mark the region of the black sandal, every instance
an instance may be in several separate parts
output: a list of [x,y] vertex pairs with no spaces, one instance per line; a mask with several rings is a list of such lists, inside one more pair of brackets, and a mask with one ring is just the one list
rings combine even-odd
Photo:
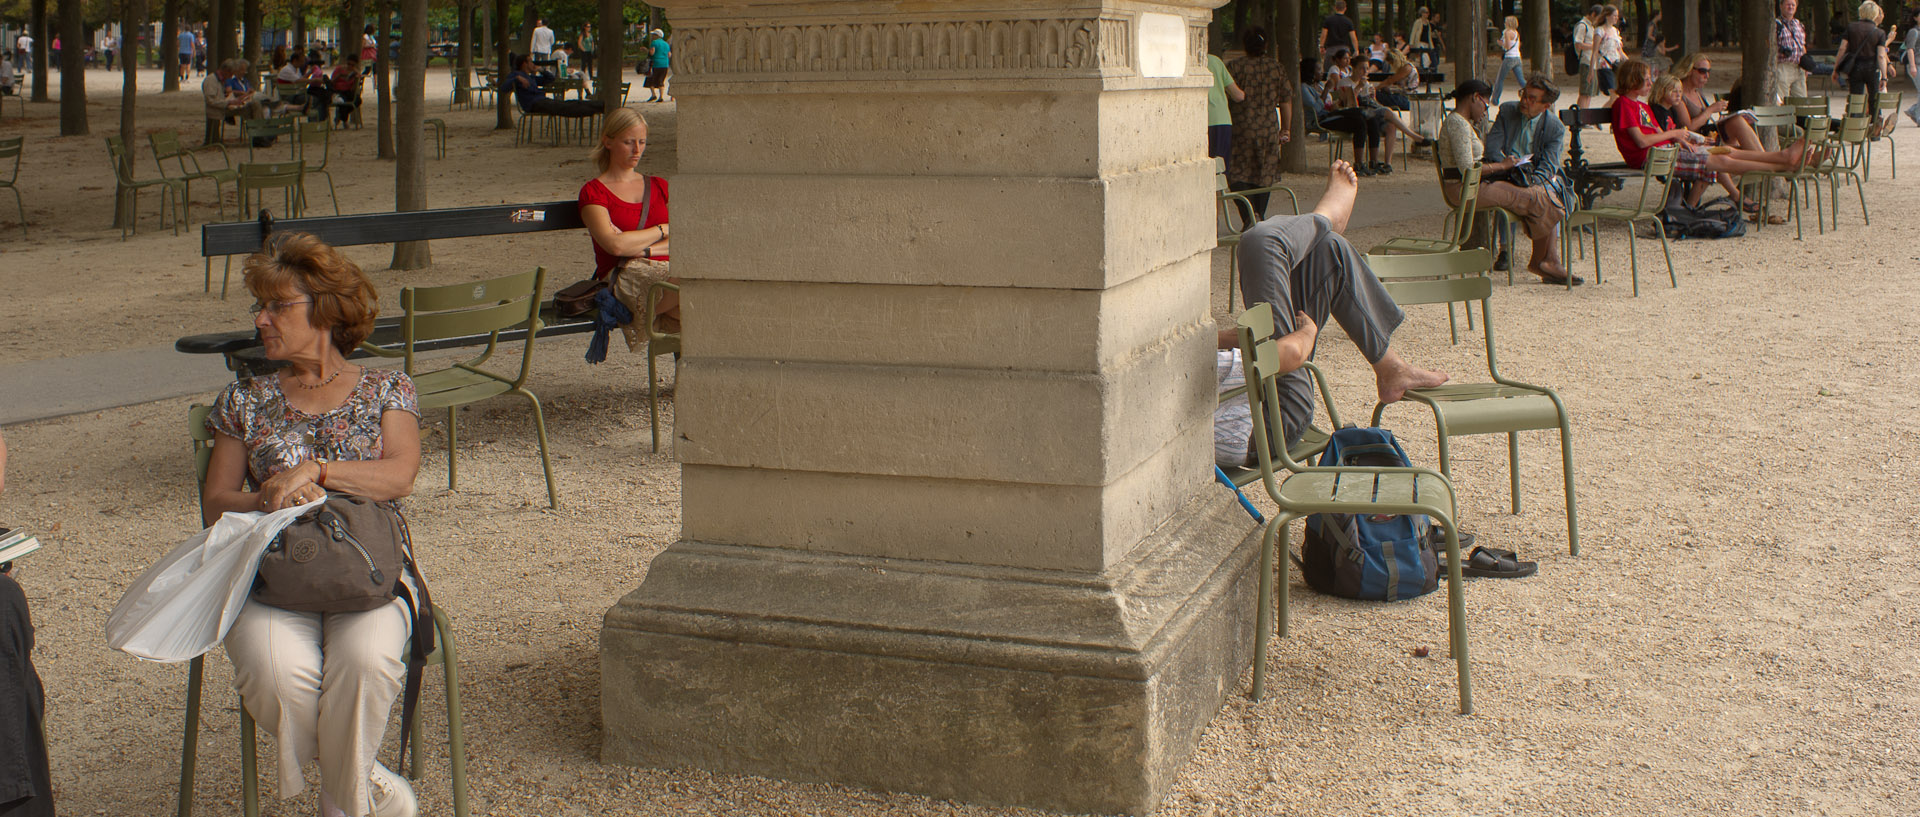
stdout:
[[1462,575],[1466,577],[1509,578],[1522,578],[1533,575],[1537,570],[1536,562],[1518,560],[1515,553],[1482,546],[1474,548],[1469,557],[1462,566]]

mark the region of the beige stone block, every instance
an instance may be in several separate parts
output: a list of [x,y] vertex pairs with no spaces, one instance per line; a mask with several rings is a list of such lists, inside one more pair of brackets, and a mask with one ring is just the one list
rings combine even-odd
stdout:
[[1119,562],[1187,497],[1205,488],[1211,468],[1211,423],[1185,426],[1135,468],[1108,485],[1059,485],[688,465],[683,467],[682,534],[689,540],[720,544],[755,545],[851,555],[1037,569],[1097,572]]
[[692,355],[681,362],[676,455],[689,464],[1023,482],[1097,485],[1111,482],[1196,418],[1210,414],[1217,386],[1209,365],[1213,328],[1195,326],[1099,373],[1021,371],[799,363],[770,360],[721,360]]
[[613,763],[677,766],[909,791],[979,803],[1018,804],[1075,813],[1151,813],[1170,789],[1177,771],[1246,666],[1251,649],[1259,536],[1226,493],[1215,491],[1196,497],[1146,539],[1136,557],[1097,574],[998,570],[967,565],[840,557],[768,548],[728,547],[681,541],[654,560],[644,584],[608,611],[601,636],[604,760]]
[[[1046,92],[743,94],[716,95],[684,110],[679,121],[679,140],[704,148],[681,156],[681,175],[723,174],[785,176],[802,167],[811,175],[1097,178],[1205,156],[1205,88],[1166,92]],[[849,139],[849,133],[886,133],[885,139]]]
[[985,369],[1093,371],[1135,354],[1140,349],[1210,319],[1209,258],[1203,253],[1105,290],[917,286],[688,279],[683,286],[683,308],[689,316],[724,315],[724,320],[688,320],[685,329],[685,347],[707,358],[768,358],[788,362],[864,363]]
[[831,175],[750,176],[687,174],[675,178],[675,223],[695,225],[680,229],[674,245],[675,273],[681,277],[857,283],[1103,289],[1210,250],[1216,242],[1212,160],[1195,160],[1148,168],[1102,179],[935,176],[857,176]]

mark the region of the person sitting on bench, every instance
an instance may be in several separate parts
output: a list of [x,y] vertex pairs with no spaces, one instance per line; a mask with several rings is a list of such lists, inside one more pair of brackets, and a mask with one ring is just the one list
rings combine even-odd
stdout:
[[546,97],[543,87],[554,80],[544,73],[537,75],[533,72],[532,57],[523,55],[515,63],[515,69],[509,76],[508,81],[518,105],[523,112],[574,118],[582,118],[601,114],[604,109],[600,100],[554,100]]
[[[1625,61],[1618,70],[1620,96],[1613,103],[1613,138],[1629,168],[1643,168],[1651,148],[1670,145],[1677,146],[1674,178],[1687,182],[1713,182],[1722,174],[1739,174],[1752,171],[1788,171],[1797,167],[1805,150],[1809,149],[1804,139],[1783,150],[1766,152],[1749,151],[1729,147],[1726,153],[1711,153],[1705,145],[1706,137],[1671,122],[1657,120],[1647,101],[1652,86],[1650,65],[1636,58]],[[1697,185],[1689,189],[1686,202],[1689,206],[1697,205],[1706,185]]]
[[[1389,347],[1389,338],[1406,317],[1357,251],[1343,236],[1358,193],[1358,175],[1350,164],[1338,159],[1331,166],[1327,191],[1309,214],[1274,216],[1244,231],[1237,251],[1245,307],[1264,302],[1273,306],[1276,325],[1284,335],[1276,340],[1282,376],[1279,392],[1287,446],[1296,444],[1314,416],[1314,387],[1302,364],[1314,357],[1318,329],[1330,316],[1339,323],[1374,369],[1378,401],[1384,404],[1399,401],[1409,389],[1435,387],[1447,382],[1449,375],[1410,365]],[[1237,345],[1237,330],[1223,330],[1218,340],[1222,347]]]

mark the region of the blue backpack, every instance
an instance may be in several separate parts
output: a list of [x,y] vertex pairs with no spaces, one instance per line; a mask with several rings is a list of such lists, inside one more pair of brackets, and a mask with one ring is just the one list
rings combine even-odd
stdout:
[[[1353,599],[1392,601],[1419,597],[1438,588],[1440,560],[1432,545],[1430,522],[1426,515],[1387,515],[1315,514],[1308,517],[1300,564],[1306,582],[1317,591]],[[1385,429],[1350,427],[1335,431],[1319,462],[1320,466],[1408,467],[1411,463],[1393,435]]]

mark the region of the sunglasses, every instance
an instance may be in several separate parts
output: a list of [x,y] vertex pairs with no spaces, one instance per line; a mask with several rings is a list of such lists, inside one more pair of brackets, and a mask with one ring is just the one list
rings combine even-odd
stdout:
[[1704,67],[1696,67],[1693,72],[1705,75],[1710,75],[1712,70],[1710,66]]

